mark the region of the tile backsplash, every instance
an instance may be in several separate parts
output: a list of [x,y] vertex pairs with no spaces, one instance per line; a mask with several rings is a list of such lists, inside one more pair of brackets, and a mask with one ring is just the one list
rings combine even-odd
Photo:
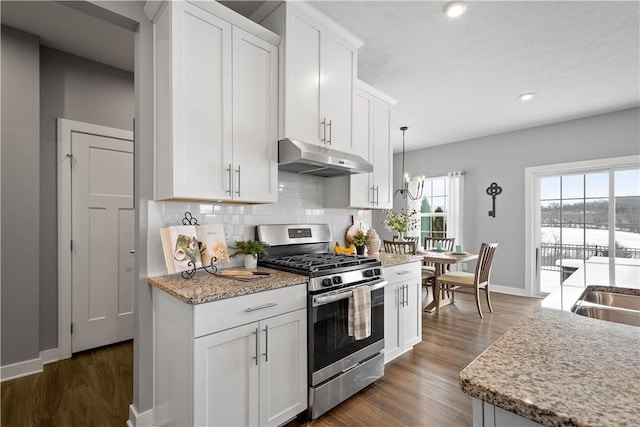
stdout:
[[[148,203],[148,276],[163,275],[167,273],[162,251],[159,228],[174,225],[180,225],[185,212],[190,212],[200,224],[219,223],[224,225],[227,244],[231,248],[237,240],[255,239],[255,226],[261,224],[290,224],[327,223],[331,227],[333,242],[337,241],[343,244],[346,230],[351,224],[353,215],[363,219],[366,229],[371,225],[372,217],[371,211],[367,210],[324,208],[325,187],[324,178],[279,171],[279,201],[274,204],[246,205],[207,204],[199,203],[154,201]],[[242,257],[232,257],[230,262],[220,267],[239,266],[243,263]]]

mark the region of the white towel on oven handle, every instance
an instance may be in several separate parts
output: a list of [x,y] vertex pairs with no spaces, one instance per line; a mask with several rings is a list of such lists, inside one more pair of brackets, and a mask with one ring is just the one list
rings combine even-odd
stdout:
[[371,293],[368,285],[363,285],[353,289],[349,299],[348,322],[348,332],[349,336],[354,336],[355,340],[361,340],[371,336]]

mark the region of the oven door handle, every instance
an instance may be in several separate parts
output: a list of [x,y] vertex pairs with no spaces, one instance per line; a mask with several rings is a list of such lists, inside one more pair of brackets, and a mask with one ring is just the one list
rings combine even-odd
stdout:
[[[313,298],[313,307],[323,305],[348,298],[352,295],[352,290],[346,290],[346,291],[326,296],[318,296]],[[385,287],[389,282],[385,280],[380,282],[370,286],[369,285],[370,291],[373,291]]]

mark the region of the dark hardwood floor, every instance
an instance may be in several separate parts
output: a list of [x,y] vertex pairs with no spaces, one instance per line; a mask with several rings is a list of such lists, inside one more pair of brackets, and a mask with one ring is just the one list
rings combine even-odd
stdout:
[[1,410],[0,421],[2,427],[53,427],[98,427],[125,426],[129,416],[129,409],[133,396],[133,341],[128,341],[110,346],[75,354],[72,358],[45,365],[42,373],[37,374],[1,383]]
[[[443,308],[438,315],[423,313],[423,340],[410,352],[386,365],[384,378],[314,421],[294,420],[287,427],[310,425],[321,427],[326,426],[427,426],[450,427],[471,425],[471,399],[460,391],[458,385],[458,373],[516,322],[539,306],[539,300],[492,293],[494,313],[485,313],[484,320],[479,318],[471,295],[457,295],[455,305]],[[98,427],[124,426],[128,417],[128,407],[132,400],[133,352],[132,341],[78,354],[72,358],[46,365],[43,373],[1,383],[1,427],[59,426]]]

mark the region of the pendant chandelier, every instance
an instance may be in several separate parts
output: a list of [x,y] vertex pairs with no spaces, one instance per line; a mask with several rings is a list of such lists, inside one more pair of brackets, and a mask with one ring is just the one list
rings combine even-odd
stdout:
[[407,125],[400,128],[402,132],[402,188],[394,190],[394,198],[398,193],[405,199],[417,200],[423,198],[424,180],[424,176],[418,178],[416,193],[415,195],[410,192],[408,187],[411,180],[411,178],[405,171],[405,133],[408,129]]

